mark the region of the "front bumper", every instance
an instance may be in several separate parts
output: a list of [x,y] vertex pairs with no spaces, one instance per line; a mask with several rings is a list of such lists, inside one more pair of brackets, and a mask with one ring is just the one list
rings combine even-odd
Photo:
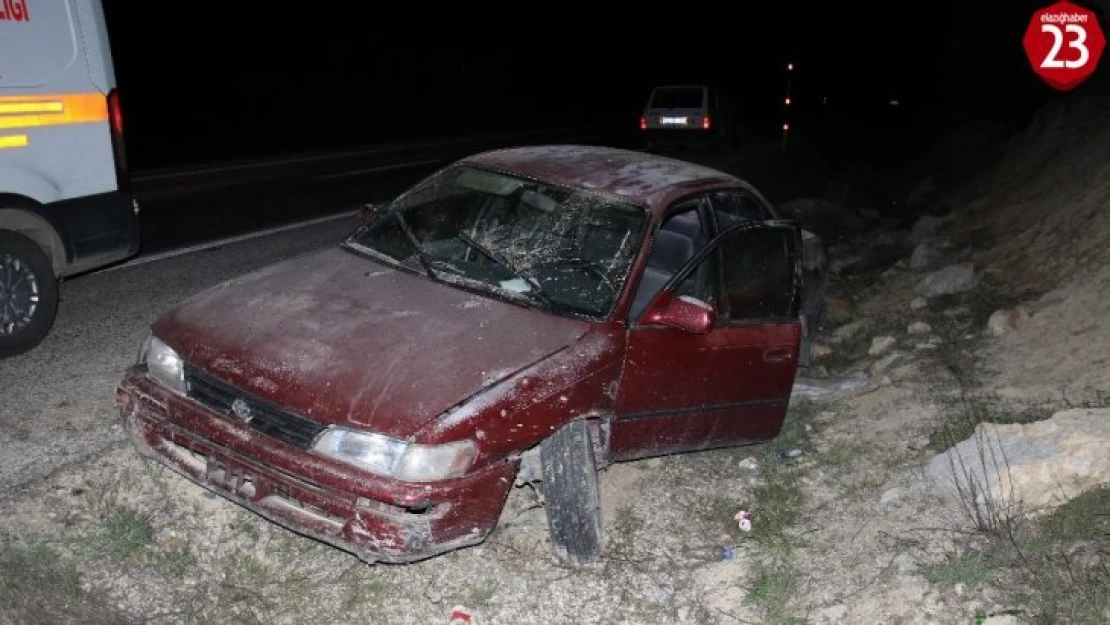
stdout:
[[127,373],[116,391],[122,418],[139,453],[162,463],[203,486],[283,526],[352,553],[368,562],[412,562],[482,542],[496,525],[520,461],[513,459],[490,464],[458,479],[428,484],[407,483],[369,474],[269,437],[217,414],[197,402],[169,391],[146,376],[141,367],[135,367]]

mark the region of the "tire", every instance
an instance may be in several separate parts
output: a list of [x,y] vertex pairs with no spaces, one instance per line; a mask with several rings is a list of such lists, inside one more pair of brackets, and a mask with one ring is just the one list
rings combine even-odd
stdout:
[[48,334],[54,322],[58,304],[58,284],[50,262],[43,250],[32,240],[18,233],[3,231],[0,235],[0,358],[7,358],[27,352],[37,346]]
[[585,420],[577,420],[566,425],[541,444],[540,452],[543,475],[542,487],[553,551],[560,560],[575,566],[587,564],[597,559],[601,554],[603,542],[598,475],[588,424]]

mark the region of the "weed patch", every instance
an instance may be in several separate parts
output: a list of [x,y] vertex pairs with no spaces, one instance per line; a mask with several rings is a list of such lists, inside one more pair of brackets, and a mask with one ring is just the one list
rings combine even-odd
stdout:
[[803,624],[805,620],[789,615],[789,604],[798,584],[798,572],[792,567],[782,563],[760,569],[747,589],[745,598],[748,603],[759,608],[762,613],[764,623],[776,625],[788,625]]
[[102,601],[97,593],[88,592],[82,588],[81,576],[73,563],[63,559],[55,549],[39,539],[5,537],[0,540],[0,608],[5,616],[18,623],[56,623],[60,624],[101,623],[106,625],[125,624],[136,622]]
[[924,567],[923,572],[927,579],[941,587],[949,587],[962,584],[969,588],[989,584],[1030,623],[1103,624],[1110,606],[1110,595],[1105,590],[1110,587],[1110,489],[1100,489],[1088,492],[1058,507],[1052,514],[1038,520],[1015,520],[1004,534],[991,535],[984,546],[949,555],[941,562]]

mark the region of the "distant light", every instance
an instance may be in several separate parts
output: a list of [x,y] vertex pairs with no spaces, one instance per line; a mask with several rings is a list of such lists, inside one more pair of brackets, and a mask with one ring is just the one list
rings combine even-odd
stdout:
[[790,97],[786,97],[784,101],[785,105],[790,105],[791,103],[791,99]]
[[639,127],[642,131],[647,129],[647,120],[645,116],[641,116],[639,122]]
[[889,102],[890,107],[891,106],[897,106],[900,104],[899,100],[895,99],[891,99]]
[[789,129],[789,125],[788,123],[784,123],[782,127],[783,132],[784,131],[788,131]]
[[822,96],[822,103],[823,105],[827,105],[827,96]]
[[702,118],[702,130],[709,130],[711,127],[711,121],[710,116],[707,115]]
[[794,68],[794,64],[792,63],[788,63],[787,65],[787,69],[788,71],[792,71]]

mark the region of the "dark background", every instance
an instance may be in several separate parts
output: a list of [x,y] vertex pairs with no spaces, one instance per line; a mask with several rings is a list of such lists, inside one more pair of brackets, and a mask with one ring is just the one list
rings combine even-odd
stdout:
[[453,13],[427,3],[410,9],[351,3],[162,3],[103,0],[128,127],[127,140],[133,169],[359,146],[432,137],[579,126],[633,130],[652,85],[670,82],[712,82],[730,90],[741,104],[750,127],[772,134],[782,124],[787,62],[794,62],[791,121],[796,128],[836,123],[881,133],[892,127],[930,133],[943,126],[986,117],[1020,125],[1054,93],[1033,74],[1020,43],[1031,13],[1048,2],[823,3],[751,2],[618,7],[538,5],[497,10],[481,8]]

